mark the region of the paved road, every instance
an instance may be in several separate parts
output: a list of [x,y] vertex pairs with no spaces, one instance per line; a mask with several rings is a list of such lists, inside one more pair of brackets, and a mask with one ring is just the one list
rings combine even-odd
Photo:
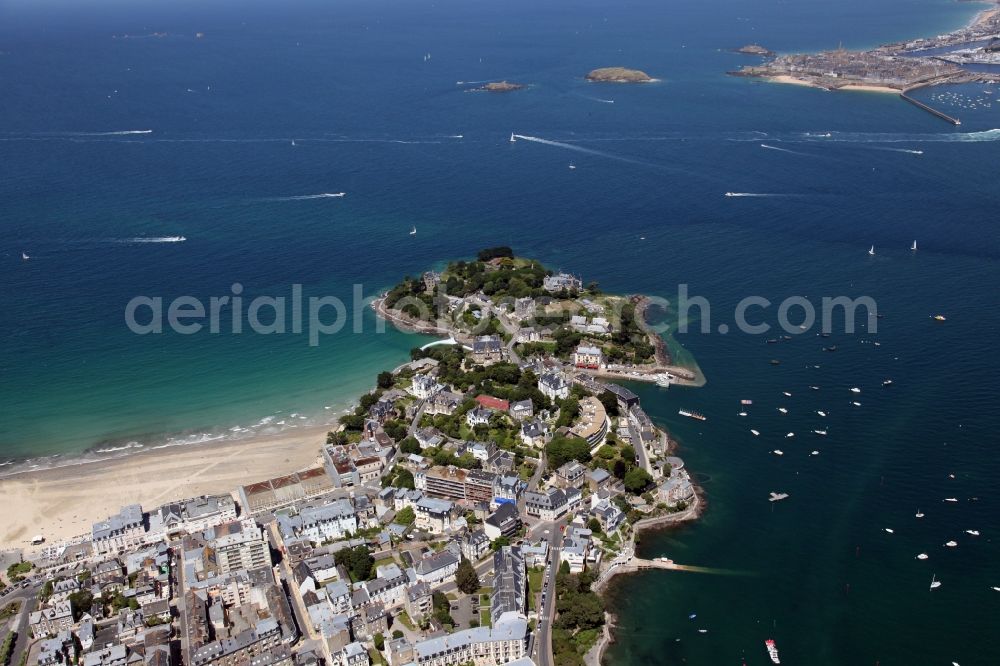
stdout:
[[[30,642],[28,625],[30,613],[36,609],[37,603],[37,594],[43,582],[39,579],[35,579],[26,589],[19,588],[0,598],[0,608],[15,600],[21,601],[20,614],[14,627],[17,637],[11,654],[9,663],[14,664],[20,663],[20,654],[28,648]],[[1,638],[6,638],[5,632]]]
[[[558,572],[562,531],[567,522],[565,518],[554,523],[539,522],[528,531],[532,538],[545,537],[549,544],[549,555],[542,587],[542,602],[539,608],[538,621],[528,652],[539,666],[552,666],[553,660],[551,637],[551,625],[556,612],[555,593],[555,579]],[[548,529],[548,535],[543,533]]]

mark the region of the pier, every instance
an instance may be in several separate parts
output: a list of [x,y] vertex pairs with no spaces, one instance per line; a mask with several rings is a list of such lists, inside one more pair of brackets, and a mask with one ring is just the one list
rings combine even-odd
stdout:
[[930,106],[911,97],[904,92],[900,93],[900,97],[904,100],[956,126],[961,125],[961,121],[958,119],[950,116]]

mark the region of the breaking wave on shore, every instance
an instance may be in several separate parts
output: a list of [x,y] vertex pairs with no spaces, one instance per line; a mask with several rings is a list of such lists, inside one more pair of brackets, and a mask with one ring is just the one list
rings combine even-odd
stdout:
[[319,413],[307,415],[299,412],[279,413],[260,418],[248,425],[237,425],[166,434],[138,436],[101,442],[78,454],[55,454],[43,457],[0,460],[0,480],[22,474],[98,462],[115,460],[152,451],[224,442],[249,442],[262,437],[278,437],[303,428],[334,427],[341,415],[350,412],[352,405],[328,405]]

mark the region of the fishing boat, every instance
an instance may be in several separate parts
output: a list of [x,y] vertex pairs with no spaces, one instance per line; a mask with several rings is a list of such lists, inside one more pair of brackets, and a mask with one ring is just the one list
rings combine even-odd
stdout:
[[957,547],[958,543],[952,540],[945,543],[944,546],[951,548]]
[[820,451],[818,450],[814,450],[810,452],[810,456],[818,456],[820,453]]
[[933,316],[933,319],[937,321],[942,321],[940,322],[946,321],[946,317],[942,315],[938,314]]
[[929,556],[925,553],[921,553],[916,556],[916,559],[921,560],[925,560],[929,558]]
[[974,536],[980,536],[980,532],[978,530],[974,530],[970,529],[965,531],[967,535],[968,534]]
[[945,498],[943,501],[945,502],[954,503],[958,502],[958,499],[953,497],[949,497],[951,498]]
[[884,528],[885,533],[894,534],[894,530],[891,528]]
[[814,386],[810,386],[810,389],[816,391],[820,390],[820,387],[818,386],[812,385]]
[[873,244],[868,252],[868,255],[873,256],[875,256],[875,253],[874,246]]
[[882,386],[884,387],[888,387],[892,385],[893,381],[891,379],[887,379],[882,382]]
[[910,251],[917,251],[917,244],[916,240],[914,240],[910,249],[912,250]]
[[937,588],[941,586],[941,582],[936,580],[936,575],[932,575],[932,580],[930,584],[930,589],[932,590]]
[[732,192],[727,192],[723,195],[727,197],[732,197],[736,196],[736,193]]
[[754,436],[758,436],[760,435],[759,431],[755,430],[756,429],[751,429],[750,431]]
[[705,416],[697,412],[692,411],[681,408],[678,413],[679,415],[688,417],[696,420],[705,421],[708,419]]
[[776,449],[772,452],[776,455],[778,456],[782,456],[785,454],[780,449]]
[[861,403],[856,401],[852,401],[852,403],[850,403],[854,406],[859,407],[861,406]]
[[816,413],[822,417],[826,417],[826,412],[820,410]]
[[795,434],[794,432],[790,432],[785,435],[785,438],[791,438],[795,436]]
[[787,498],[789,495],[786,493],[778,493],[771,491],[769,501],[773,502],[780,501]]
[[754,402],[750,399],[741,399],[740,402],[741,405],[752,405]]
[[787,397],[791,397],[792,395],[790,392],[784,391],[783,394],[784,395]]
[[771,660],[774,664],[780,664],[779,654],[775,642],[772,638],[765,641],[765,646],[769,656]]
[[747,412],[743,411],[742,411],[738,413],[738,416],[742,417],[746,417],[748,415]]
[[853,387],[849,390],[853,393],[860,393],[861,391],[861,389],[857,387]]
[[925,514],[920,510],[918,509],[915,515],[916,518],[923,518]]
[[824,436],[828,435],[826,430],[821,430],[817,429],[813,431],[813,432],[818,435]]
[[780,407],[776,410],[783,414],[787,414],[788,412],[788,410],[787,409],[783,407]]
[[657,375],[655,382],[657,386],[664,388],[669,388],[671,381],[671,375],[666,373]]

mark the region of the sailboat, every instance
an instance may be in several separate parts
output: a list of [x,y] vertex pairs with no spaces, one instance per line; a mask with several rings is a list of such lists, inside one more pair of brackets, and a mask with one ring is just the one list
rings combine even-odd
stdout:
[[30,259],[30,256],[26,254],[26,253],[22,251],[22,260],[26,261]]
[[875,254],[874,246],[873,244],[868,252],[868,253],[870,256],[874,256]]
[[932,580],[930,584],[930,589],[932,590],[937,588],[941,586],[941,582],[936,580],[936,575],[932,575]]
[[910,249],[912,250],[910,251],[917,251],[917,244],[916,240],[914,240]]
[[516,141],[515,136],[516,135],[512,132],[510,136],[510,137],[509,141],[512,143]]
[[296,143],[294,139],[292,140],[291,141],[291,146],[296,146]]
[[409,235],[416,235],[417,231],[415,226],[414,225],[409,233]]

